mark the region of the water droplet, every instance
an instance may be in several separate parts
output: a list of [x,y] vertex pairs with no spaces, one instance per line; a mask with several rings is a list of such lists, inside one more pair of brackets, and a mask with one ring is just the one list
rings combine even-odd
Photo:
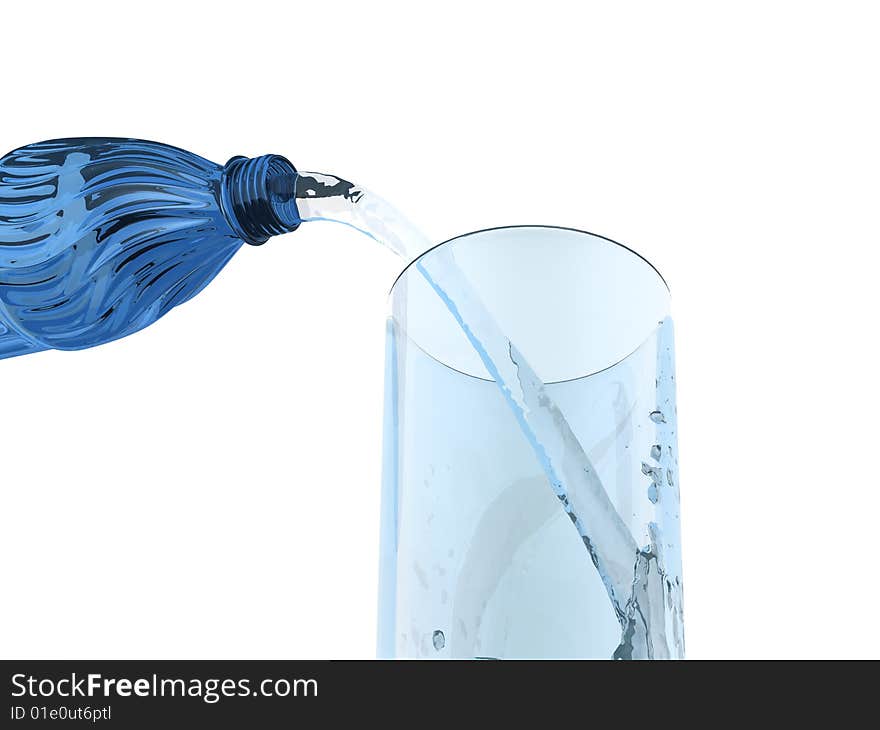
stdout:
[[641,470],[643,474],[651,477],[653,484],[658,485],[662,484],[662,468],[654,467],[647,463],[642,462]]
[[674,478],[673,473],[671,469],[667,469],[666,475],[667,477],[667,483],[668,483],[670,487],[674,487]]
[[655,423],[667,423],[664,414],[658,410],[654,410],[649,415],[650,419]]
[[648,487],[647,494],[649,501],[653,504],[657,504],[659,497],[658,491],[656,485],[652,481],[652,484]]
[[438,651],[442,650],[445,646],[445,637],[444,633],[440,630],[434,630],[432,637],[432,641],[434,648]]
[[653,444],[651,448],[650,454],[653,459],[659,461],[661,457],[661,446],[657,444]]

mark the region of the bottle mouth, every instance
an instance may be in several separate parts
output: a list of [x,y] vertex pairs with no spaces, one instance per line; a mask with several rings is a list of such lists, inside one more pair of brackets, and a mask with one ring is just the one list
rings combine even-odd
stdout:
[[254,158],[234,157],[225,166],[221,182],[221,203],[227,218],[241,239],[251,245],[261,245],[272,237],[296,230],[301,222],[295,203],[297,172],[293,164],[283,156],[271,154]]

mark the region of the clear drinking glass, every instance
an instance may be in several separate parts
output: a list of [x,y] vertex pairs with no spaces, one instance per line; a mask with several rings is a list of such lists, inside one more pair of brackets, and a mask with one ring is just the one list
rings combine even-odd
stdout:
[[[597,235],[565,228],[522,226],[477,231],[448,241],[423,254],[401,274],[393,288],[387,334],[384,476],[383,480],[378,654],[382,657],[457,658],[540,658],[571,657],[678,658],[684,655],[672,322],[667,285],[650,263],[626,247]],[[420,272],[420,267],[449,252],[497,323],[533,368],[587,456],[632,542],[633,590],[614,599],[509,406],[460,326]]]

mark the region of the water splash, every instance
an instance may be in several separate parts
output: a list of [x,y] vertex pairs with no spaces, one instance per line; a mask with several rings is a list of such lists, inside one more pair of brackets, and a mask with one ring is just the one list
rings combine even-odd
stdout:
[[[651,523],[651,544],[640,548],[612,503],[593,466],[559,407],[553,402],[544,385],[518,348],[505,336],[458,265],[451,247],[442,247],[414,265],[454,317],[495,382],[525,436],[560,503],[577,530],[603,582],[621,626],[621,640],[613,658],[666,658],[683,656],[679,622],[668,620],[668,613],[681,604],[672,600],[664,565],[659,526]],[[325,220],[348,224],[389,248],[409,263],[432,246],[430,241],[383,199],[362,188],[339,178],[319,173],[301,173],[297,185],[297,205],[302,221]],[[643,464],[643,473],[652,477],[648,497],[655,505],[660,499],[663,469]],[[445,647],[445,635],[436,630],[433,637],[435,649]],[[667,424],[664,414],[658,410],[649,414],[655,424]],[[660,445],[651,448],[651,457],[660,461]],[[668,630],[671,624],[676,637]]]

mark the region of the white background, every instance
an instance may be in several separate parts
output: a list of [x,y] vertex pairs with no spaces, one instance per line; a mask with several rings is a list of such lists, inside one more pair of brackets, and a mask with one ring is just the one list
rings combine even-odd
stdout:
[[[6,3],[0,12],[3,61],[0,148],[62,136],[134,136],[168,142],[222,163],[234,154],[284,153],[300,168],[336,173],[379,191],[437,239],[500,224],[547,223],[584,228],[630,244],[657,265],[672,287],[677,340],[688,653],[690,657],[880,657],[880,632],[876,631],[880,404],[876,349],[880,170],[877,19],[870,3],[755,2],[719,3],[266,2],[240,3]],[[385,307],[397,265],[392,256],[350,229],[313,223],[260,249],[245,248],[203,294],[139,335],[80,354],[51,352],[0,362],[0,520],[0,652],[4,658],[313,658],[374,656]]]

